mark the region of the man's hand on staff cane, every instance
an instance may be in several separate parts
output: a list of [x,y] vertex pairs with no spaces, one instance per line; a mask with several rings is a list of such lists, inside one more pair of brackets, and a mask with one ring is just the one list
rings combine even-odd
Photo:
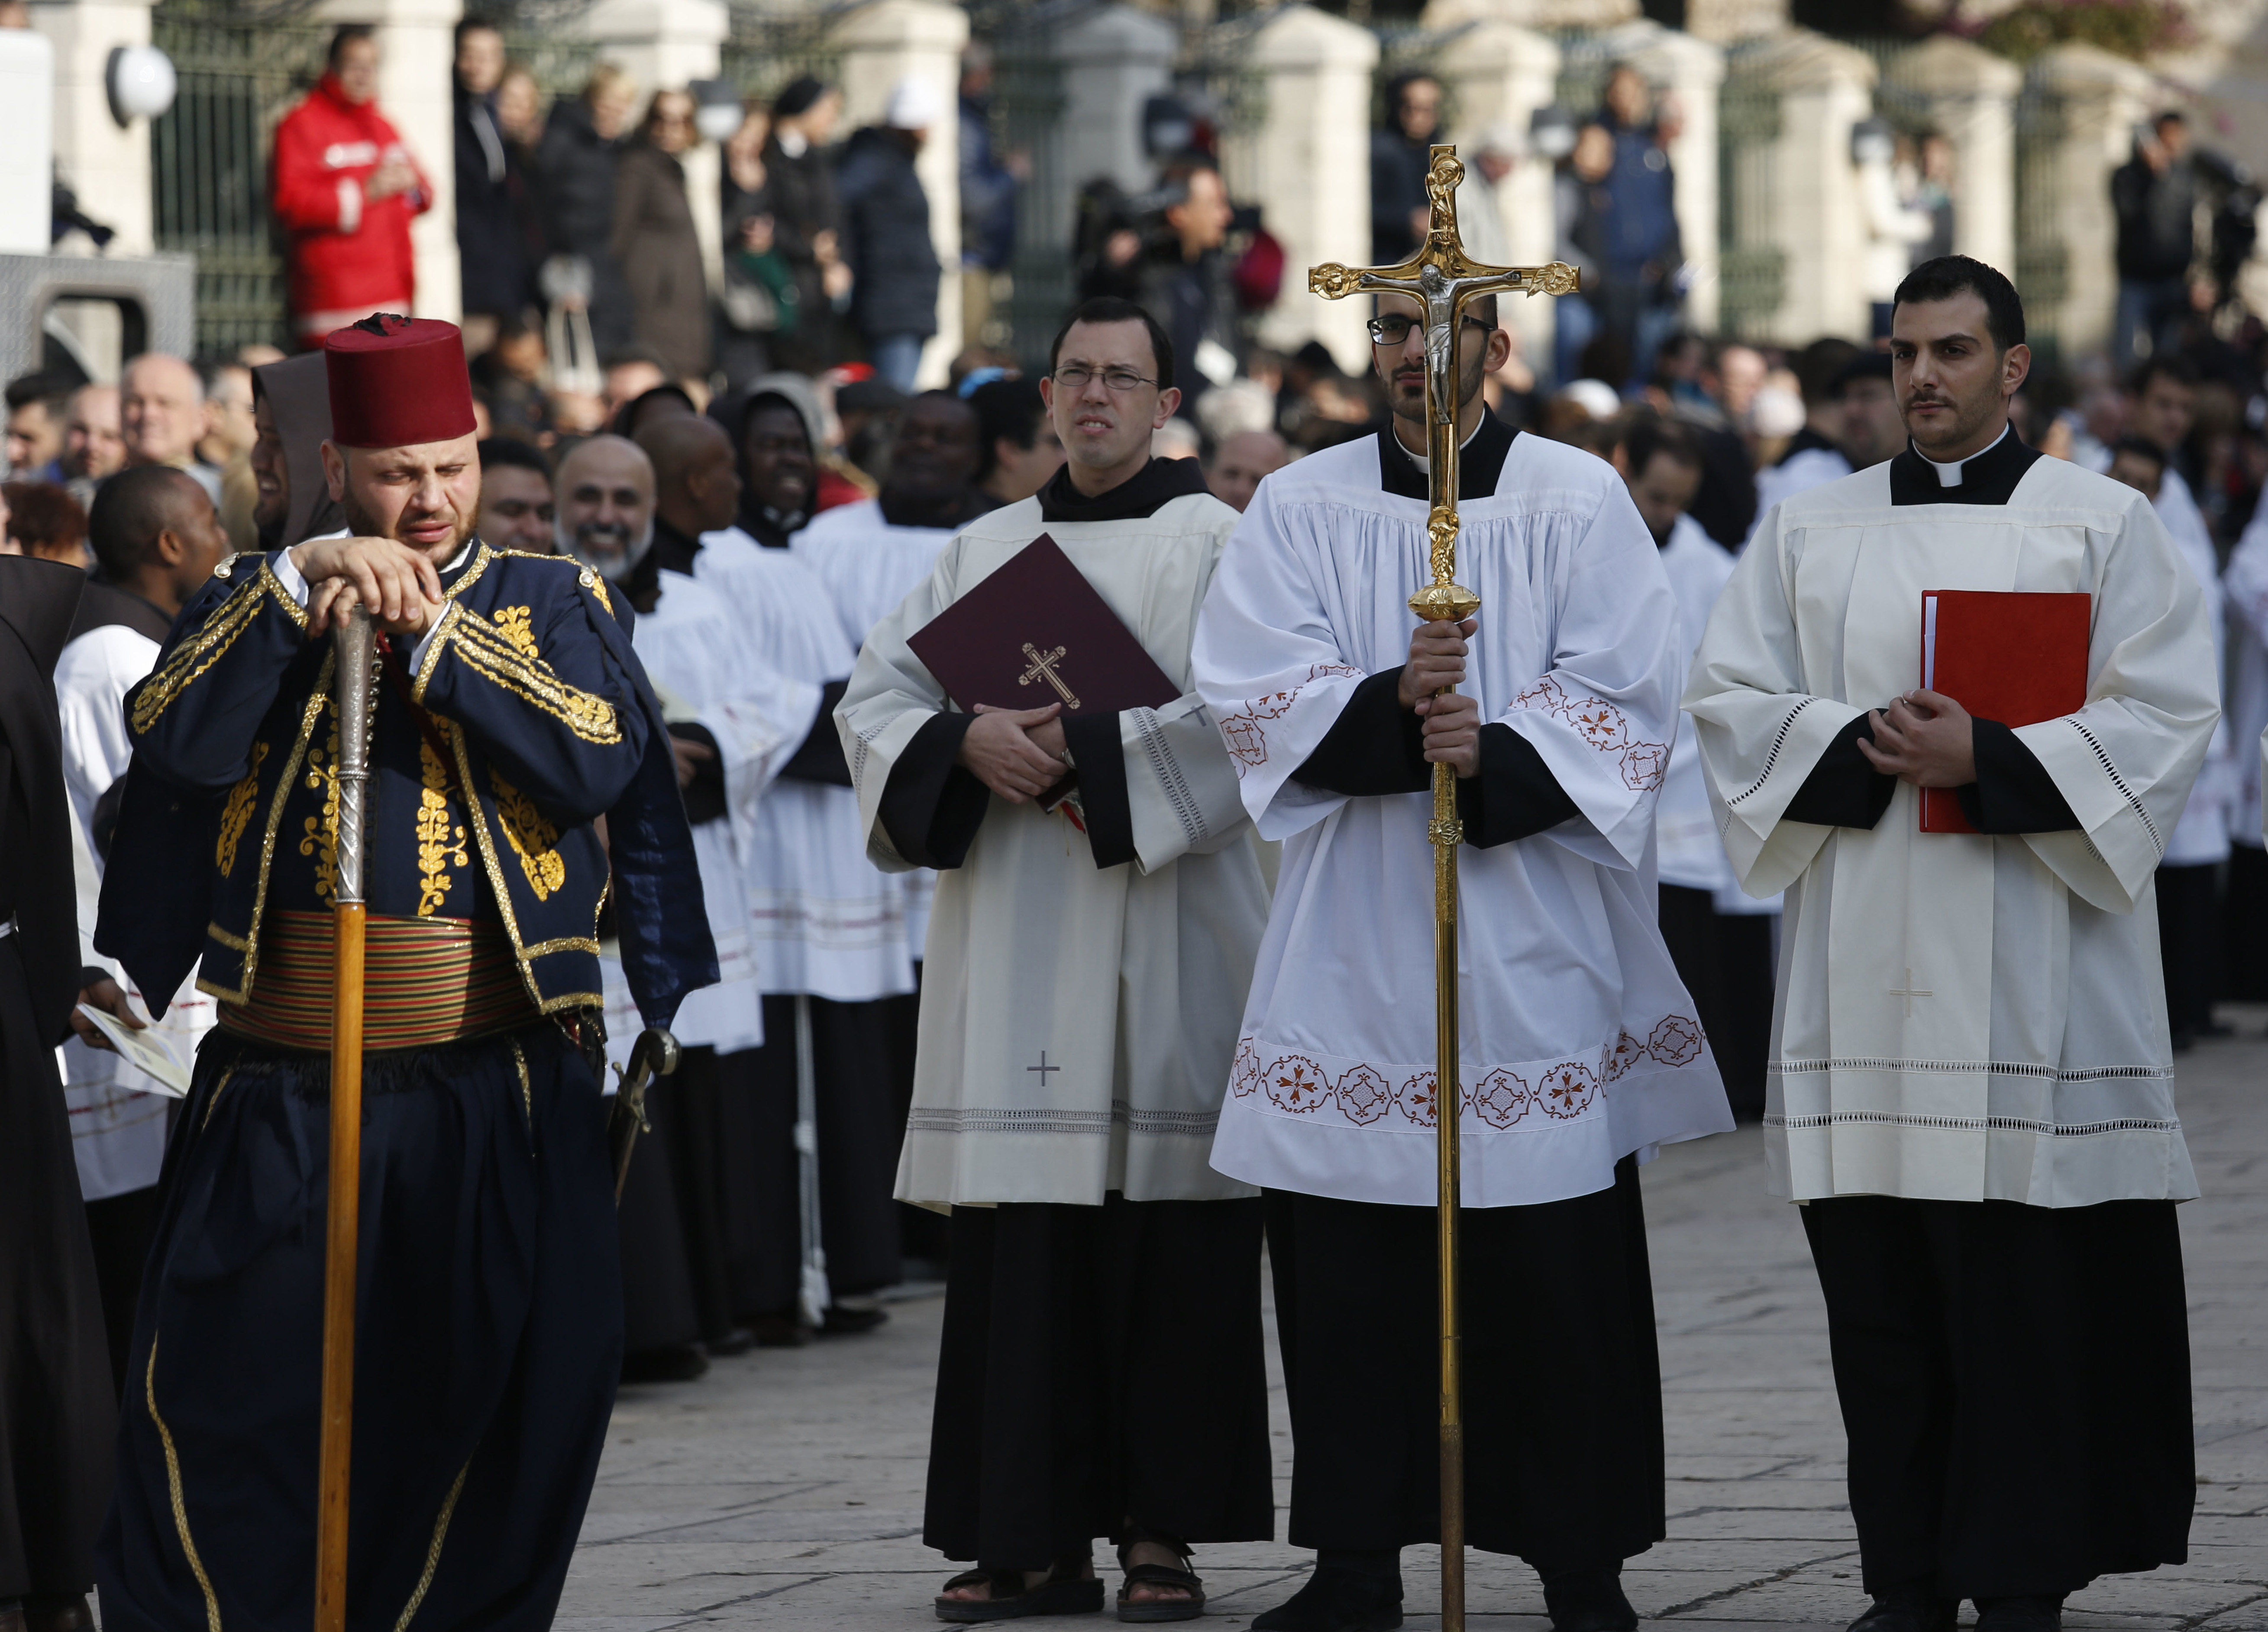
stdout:
[[394,541],[372,536],[315,540],[294,548],[292,560],[310,585],[307,631],[310,640],[323,636],[356,604],[370,606],[379,627],[389,635],[421,636],[438,616],[445,603],[436,569],[427,556]]

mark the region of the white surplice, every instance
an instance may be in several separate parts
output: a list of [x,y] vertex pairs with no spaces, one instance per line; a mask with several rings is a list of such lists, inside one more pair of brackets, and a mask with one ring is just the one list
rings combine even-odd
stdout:
[[[1607,1188],[1619,1157],[1733,1126],[1716,1066],[1658,930],[1652,847],[1654,801],[1670,758],[1680,650],[1676,612],[1656,549],[1613,469],[1590,455],[1540,437],[1514,439],[1492,497],[1462,501],[1458,579],[1483,599],[1463,689],[1534,748],[1581,814],[1540,835],[1461,854],[1460,942],[1463,1202],[1482,1207],[1553,1201]],[[1404,664],[1413,627],[1407,598],[1428,582],[1425,502],[1382,490],[1378,439],[1369,437],[1307,457],[1266,479],[1225,552],[1200,623],[1194,660],[1198,690],[1219,717],[1259,832],[1285,847],[1212,1161],[1222,1171],[1259,1185],[1361,1201],[1430,1206],[1435,1200],[1433,910],[1429,794],[1348,798],[1294,779],[1366,676]]]
[[[1705,770],[1733,865],[1750,893],[1788,890],[1765,1124],[1774,1193],[1797,1200],[1862,1193],[2062,1207],[2198,1193],[2176,1113],[2156,930],[2153,875],[2217,720],[2213,646],[2199,588],[2141,495],[2070,463],[2037,458],[2005,504],[1892,504],[1887,464],[1786,501],[1742,559],[1712,617],[1684,698],[1697,722]],[[2088,703],[2078,714],[2018,727],[2016,735],[2051,777],[2084,831],[2003,837],[1918,833],[1915,790],[1903,783],[1872,831],[1785,821],[1782,816],[1829,744],[1852,719],[1919,684],[1921,596],[1931,588],[2092,594]]]
[[[1690,716],[1679,713],[1670,763],[1656,802],[1657,875],[1660,883],[1719,893],[1734,883],[1702,777]],[[1678,609],[1680,640],[1679,690],[1687,663],[1698,646],[1711,610],[1734,570],[1734,556],[1710,536],[1690,515],[1680,513],[1659,556]]]
[[2268,506],[2263,506],[2245,529],[2230,557],[2222,580],[2228,614],[2228,655],[2226,727],[2235,745],[2230,765],[2230,804],[2228,816],[2231,843],[2258,850],[2263,844],[2262,756],[2252,749],[2268,730]]
[[[845,1003],[907,994],[915,989],[905,929],[903,892],[866,862],[855,791],[827,783],[781,776],[759,799],[733,805],[730,814],[750,902],[749,935],[761,991],[767,994],[808,994]],[[805,563],[785,550],[766,548],[736,528],[704,535],[695,564],[695,580],[724,597],[742,622],[748,651],[778,680],[808,686],[808,715],[791,720],[767,716],[753,728],[758,736],[777,724],[790,727],[784,750],[790,757],[820,720],[820,687],[849,676],[855,659],[829,597]]]
[[[759,970],[750,938],[750,897],[739,840],[754,831],[755,812],[782,764],[806,736],[821,699],[817,683],[778,676],[762,661],[751,636],[724,597],[691,576],[663,570],[656,605],[636,617],[632,640],[669,722],[703,726],[718,742],[727,813],[691,826],[692,838],[719,971],[719,983],[687,994],[671,1029],[680,1044],[731,1052],[759,1046],[763,1040]],[[641,1023],[617,963],[607,957],[609,1045],[634,1042]]]
[[[171,1000],[153,1006],[117,963],[92,951],[102,865],[92,845],[95,803],[127,771],[132,755],[123,707],[124,694],[154,668],[160,645],[124,624],[91,629],[65,646],[55,673],[66,788],[71,806],[82,956],[111,975],[184,1066],[193,1061],[200,1038],[217,1022],[216,1001],[195,987],[195,970]],[[58,1049],[58,1060],[82,1194],[90,1202],[142,1189],[158,1182],[167,1134],[169,1102],[140,1070],[111,1051],[92,1049],[74,1035]]]
[[1119,727],[1136,860],[1101,869],[1067,816],[991,798],[962,864],[939,875],[924,972],[914,1097],[896,1184],[899,1199],[938,1206],[1035,1201],[1099,1205],[1111,1190],[1131,1200],[1232,1199],[1254,1193],[1206,1164],[1268,900],[1253,836],[1219,729],[1188,682],[1192,628],[1235,512],[1206,494],[1173,498],[1146,518],[1043,524],[1037,498],[993,511],[961,529],[924,583],[871,632],[838,714],[874,864],[905,868],[880,818],[884,786],[920,729],[950,704],[905,640],[1045,530],[1184,693],[1161,708],[1123,711]]
[[1830,447],[1806,447],[1759,472],[1756,479],[1758,508],[1742,550],[1756,540],[1772,508],[1787,498],[1851,474],[1849,461],[1840,451]]
[[[2240,741],[2229,729],[2226,697],[2222,698],[2224,719],[2216,728],[2206,757],[2168,842],[2164,860],[2170,866],[2208,866],[2228,859],[2230,842],[2230,808],[2236,797],[2235,744]],[[2216,674],[2227,674],[2227,612],[2220,564],[2208,526],[2183,476],[2169,464],[2154,507],[2179,554],[2198,582],[2204,597],[2207,620],[2216,639]]]
[[[792,549],[832,597],[852,650],[862,649],[869,632],[927,579],[954,529],[893,525],[885,519],[879,500],[870,499],[836,506],[821,513],[792,539]],[[937,879],[932,869],[917,868],[895,876],[902,895],[909,955],[916,961],[923,960]]]

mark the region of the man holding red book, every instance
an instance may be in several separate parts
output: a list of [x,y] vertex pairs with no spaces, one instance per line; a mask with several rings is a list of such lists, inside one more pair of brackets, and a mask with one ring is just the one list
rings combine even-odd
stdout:
[[2058,1628],[2063,1599],[2100,1575],[2182,1562],[2194,1494],[2184,1303],[2174,1204],[2198,1193],[2176,1112],[2152,881],[2218,719],[2215,649],[2199,590],[2144,497],[2021,443],[2007,414],[2029,368],[2021,302],[2000,272],[1958,255],[1919,266],[1896,292],[1893,377],[1912,444],[1894,460],[1789,499],[1767,516],[1713,613],[1686,692],[1719,827],[1743,889],[1788,900],[1765,1123],[1775,1192],[1800,1202],[1825,1293],[1869,1608],[1852,1632],[1950,1632],[1960,1600],[1976,1602],[1981,1632]]

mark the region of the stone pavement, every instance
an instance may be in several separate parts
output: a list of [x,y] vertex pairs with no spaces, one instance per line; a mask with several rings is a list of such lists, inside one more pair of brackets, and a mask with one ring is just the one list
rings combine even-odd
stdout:
[[[939,1300],[902,1302],[880,1333],[721,1362],[698,1384],[624,1390],[560,1617],[562,1632],[662,1632],[662,1628],[913,1628],[935,1626],[929,1600],[951,1569],[919,1544],[923,1483]],[[1667,1392],[1670,1537],[1627,1569],[1629,1595],[1649,1619],[1729,1632],[1837,1632],[1862,1606],[1820,1296],[1796,1215],[1765,1196],[1759,1134],[1754,1129],[1672,1149],[1645,1173]],[[2182,1209],[2192,1334],[2200,1489],[2187,1566],[2100,1582],[2066,1608],[2067,1628],[2268,1629],[2268,1009],[2237,1011],[2245,1039],[2205,1045],[2181,1060],[2180,1100],[2205,1198]],[[1209,1623],[1238,1627],[1290,1593],[1311,1557],[1281,1544],[1205,1549],[1199,1562],[1213,1595]],[[1519,1563],[1475,1553],[1469,1566],[1469,1618],[1477,1628],[1546,1628],[1535,1577]],[[1410,1628],[1438,1628],[1437,1563],[1432,1549],[1410,1549],[1404,1560]],[[1278,1380],[1278,1506],[1287,1499],[1290,1450]]]

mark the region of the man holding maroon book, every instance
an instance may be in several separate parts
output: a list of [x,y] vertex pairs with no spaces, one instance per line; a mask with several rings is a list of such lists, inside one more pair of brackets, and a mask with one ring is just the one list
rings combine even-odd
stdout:
[[[1158,324],[1130,302],[1096,299],[1079,306],[1056,340],[1042,390],[1069,462],[1038,494],[972,521],[946,546],[929,578],[870,631],[836,716],[874,863],[892,872],[925,865],[940,872],[928,938],[913,1103],[897,1183],[900,1200],[951,1210],[953,1238],[924,1532],[927,1545],[977,1567],[947,1582],[935,1608],[941,1620],[973,1622],[1101,1608],[1091,1543],[1108,1534],[1125,1571],[1118,1610],[1124,1621],[1193,1620],[1204,1607],[1202,1581],[1186,1567],[1193,1545],[1270,1540],[1273,1518],[1259,1289],[1260,1202],[1206,1163],[1267,908],[1267,889],[1226,746],[1189,678],[1195,620],[1237,513],[1208,493],[1196,463],[1151,458],[1150,437],[1177,408],[1173,347]],[[1049,699],[1044,707],[992,707],[962,676],[1004,658],[1007,702],[1020,683]],[[1112,706],[1130,672],[1153,668],[1148,705]]]
[[[2007,417],[2029,367],[2020,300],[2000,272],[1958,255],[1919,266],[1897,290],[1890,354],[1911,447],[1895,459],[1786,501],[1766,518],[1714,611],[1686,690],[1719,829],[1743,889],[1788,899],[1765,1123],[1775,1192],[1801,1204],[1827,1305],[1868,1608],[1852,1632],[1950,1632],[1961,1599],[1977,1603],[1980,1632],[2037,1632],[2059,1626],[2063,1599],[2096,1577],[2183,1561],[2194,1493],[2184,1298],[2174,1204],[2198,1193],[2176,1111],[2152,882],[2218,719],[2215,649],[2199,588],[2141,494],[2022,445]],[[1984,698],[2060,692],[2080,705],[1986,716]],[[1962,672],[1974,709],[1917,681]],[[1927,620],[1925,597],[1964,606],[1960,623]],[[2053,602],[2091,597],[2059,637]]]

